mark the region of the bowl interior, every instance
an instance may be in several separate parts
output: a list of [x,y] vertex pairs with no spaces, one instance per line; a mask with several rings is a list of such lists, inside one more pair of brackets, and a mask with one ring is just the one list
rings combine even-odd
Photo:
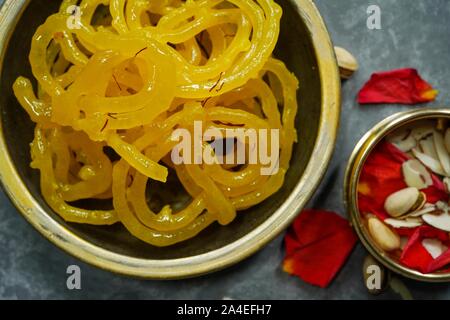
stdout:
[[[214,224],[189,241],[166,248],[156,248],[133,237],[119,223],[113,226],[101,227],[68,223],[62,219],[47,206],[40,193],[38,171],[30,168],[30,159],[29,144],[32,140],[34,125],[18,103],[12,91],[12,84],[19,75],[32,79],[28,56],[32,36],[37,27],[45,21],[46,17],[58,10],[61,1],[33,0],[24,11],[11,35],[5,54],[1,73],[0,84],[2,94],[0,98],[3,132],[9,153],[23,182],[35,198],[54,220],[78,236],[97,246],[121,254],[142,259],[171,259],[192,256],[208,252],[224,246],[242,237],[265,221],[284,202],[300,179],[307,165],[313,149],[317,135],[321,111],[321,87],[316,58],[312,42],[312,37],[300,15],[294,1],[285,0],[277,2],[283,7],[283,14],[280,37],[275,53],[300,80],[300,89],[297,94],[300,101],[296,124],[299,133],[298,142],[294,147],[290,170],[286,176],[285,184],[280,191],[259,205],[239,213],[234,222],[226,227]],[[162,194],[161,199],[177,196]],[[101,202],[87,205],[101,206]]]

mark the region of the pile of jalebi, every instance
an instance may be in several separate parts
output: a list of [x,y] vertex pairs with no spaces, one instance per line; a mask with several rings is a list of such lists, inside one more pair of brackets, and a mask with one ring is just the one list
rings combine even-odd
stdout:
[[[19,77],[14,84],[14,94],[36,124],[34,140],[31,145],[32,167],[40,170],[42,194],[51,208],[67,221],[99,225],[109,225],[120,221],[134,236],[154,246],[166,246],[191,238],[215,221],[225,226],[234,219],[237,211],[256,205],[276,192],[282,186],[297,135],[294,125],[297,108],[296,93],[298,81],[281,62],[271,57],[278,38],[282,9],[271,0],[64,0],[58,13],[51,15],[37,30],[33,38],[29,60],[38,85],[36,95],[29,79]],[[175,165],[168,155],[177,143],[171,136],[176,128],[192,129],[193,121],[202,121],[203,128],[214,127],[222,130],[234,127],[280,129],[279,169],[275,175],[260,175],[260,163],[241,166],[194,164]],[[192,200],[184,209],[175,213],[168,204],[158,212],[151,211],[147,198],[149,179],[166,182],[168,168],[172,168]],[[74,202],[82,199],[112,199],[112,210],[92,210],[76,207]],[[73,11],[75,6],[79,11],[78,18]],[[115,158],[106,149],[115,150]]]

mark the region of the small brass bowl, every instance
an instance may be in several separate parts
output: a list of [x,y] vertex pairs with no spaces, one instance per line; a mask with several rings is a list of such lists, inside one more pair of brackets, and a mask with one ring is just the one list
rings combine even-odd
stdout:
[[360,139],[350,157],[345,174],[344,189],[344,199],[351,222],[359,237],[366,249],[379,261],[389,269],[406,277],[420,281],[431,282],[450,282],[450,273],[437,273],[424,274],[415,270],[403,266],[393,259],[374,243],[365,225],[362,220],[358,207],[357,198],[357,188],[362,168],[367,158],[376,145],[388,134],[400,128],[418,121],[429,119],[436,119],[441,118],[450,119],[450,109],[421,109],[397,113],[388,117],[377,124]]
[[20,75],[32,78],[28,57],[32,35],[36,29],[51,14],[57,11],[61,2],[56,0],[7,0],[0,11],[0,35],[1,63],[0,86],[2,94],[0,98],[1,117],[0,126],[0,177],[6,192],[22,214],[37,230],[60,248],[84,261],[101,268],[122,274],[145,278],[164,279],[190,277],[224,268],[253,254],[287,227],[312,195],[326,169],[334,147],[339,118],[340,104],[340,82],[335,55],[327,30],[312,0],[280,0],[283,11],[280,39],[275,53],[300,80],[300,89],[298,93],[300,104],[296,125],[299,133],[298,142],[294,147],[290,170],[280,191],[259,205],[240,213],[233,223],[226,227],[212,225],[191,240],[166,248],[153,247],[131,236],[121,224],[105,227],[67,223],[49,208],[40,194],[39,181],[39,172],[30,168],[29,144],[33,137],[33,124],[17,102],[12,91],[12,83]]

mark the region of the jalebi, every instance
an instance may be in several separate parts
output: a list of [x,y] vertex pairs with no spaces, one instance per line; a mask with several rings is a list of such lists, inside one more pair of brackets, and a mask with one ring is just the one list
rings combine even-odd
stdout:
[[[16,97],[36,125],[34,140],[31,145],[32,167],[40,170],[42,195],[53,210],[68,222],[108,225],[120,222],[136,237],[154,246],[167,246],[193,237],[214,222],[225,226],[235,219],[237,211],[249,208],[263,201],[280,189],[289,166],[293,145],[298,137],[295,127],[298,81],[282,62],[272,57],[279,33],[282,9],[272,0],[64,0],[58,13],[52,15],[37,29],[33,38],[29,58],[33,74],[38,84],[36,94],[30,79],[18,77],[13,87]],[[217,150],[212,150],[210,142],[195,135],[194,122],[202,123],[202,134],[206,129],[224,133],[234,128],[279,130],[279,151],[278,170],[270,175],[261,175],[262,162],[235,165],[216,161],[212,163],[175,163],[169,156],[177,147],[178,141],[173,137],[176,130],[183,129],[195,136],[191,144],[199,144],[203,156],[209,153],[213,160],[217,159]],[[148,196],[149,180],[166,182],[169,170],[173,170],[192,201],[181,210],[165,205],[157,213],[150,209]],[[111,210],[90,210],[76,205],[79,199],[111,199]],[[248,141],[236,141],[244,146],[247,161],[251,147]]]

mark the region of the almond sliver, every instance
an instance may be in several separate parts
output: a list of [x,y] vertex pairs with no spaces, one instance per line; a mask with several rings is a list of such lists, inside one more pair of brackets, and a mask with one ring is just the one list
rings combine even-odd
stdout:
[[445,146],[444,138],[442,134],[439,132],[435,131],[433,134],[434,141],[437,154],[443,168],[447,175],[448,176],[450,176],[450,156]]
[[406,161],[402,164],[402,171],[405,182],[409,187],[415,187],[419,189],[423,189],[433,184],[433,181],[431,175],[427,169],[423,165],[419,160],[415,159],[410,160]]
[[441,241],[437,239],[427,238],[422,240],[422,245],[433,258],[434,259],[438,258],[443,253],[448,249],[445,245],[443,245]]
[[446,176],[446,173],[443,168],[440,162],[439,161],[424,153],[420,152],[417,148],[413,148],[412,151],[413,155],[421,162],[432,171],[439,175]]
[[387,136],[387,140],[393,144],[400,150],[403,152],[407,152],[411,150],[413,148],[417,146],[417,142],[415,138],[411,135],[411,130],[409,129],[405,129],[403,130],[397,131]]
[[426,206],[422,209],[411,213],[404,216],[404,218],[409,217],[419,217],[425,214],[430,213],[436,211],[436,207],[433,205],[429,206]]
[[445,212],[439,215],[433,214],[426,214],[422,215],[422,219],[428,224],[438,229],[450,232],[450,215]]
[[435,126],[434,121],[427,121],[420,124],[420,125],[413,128],[411,134],[416,140],[420,140],[427,136],[432,134],[435,129]]
[[419,142],[421,148],[424,154],[425,154],[438,161],[439,160],[437,151],[436,150],[435,144],[433,136],[430,136],[424,139]]
[[421,226],[423,223],[421,219],[413,218],[409,218],[405,220],[404,220],[388,218],[384,220],[385,223],[395,228],[413,228]]

